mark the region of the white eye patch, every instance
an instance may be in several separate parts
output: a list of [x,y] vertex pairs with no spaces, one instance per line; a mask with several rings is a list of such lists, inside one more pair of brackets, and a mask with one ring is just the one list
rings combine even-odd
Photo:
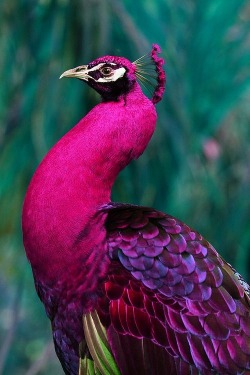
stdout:
[[[105,77],[101,77],[97,79],[89,75],[88,78],[88,79],[90,78],[94,80],[95,82],[99,82],[103,83],[108,82],[114,82],[120,78],[123,77],[126,71],[127,70],[123,67],[116,69],[113,70],[113,74],[112,74],[109,76]],[[87,73],[88,73],[101,69],[107,63],[101,63],[88,70],[87,69]],[[115,66],[116,64],[111,63],[108,65],[113,65]]]
[[114,70],[114,74],[110,76],[104,77],[102,77],[97,80],[94,81],[99,82],[113,82],[124,76],[124,75],[126,71],[127,70],[123,67],[119,68]]
[[[97,65],[92,68],[88,69],[88,72],[92,72],[93,71],[98,70],[105,65],[107,64],[105,63],[101,63]],[[116,65],[115,63],[109,63],[109,65],[117,66]]]

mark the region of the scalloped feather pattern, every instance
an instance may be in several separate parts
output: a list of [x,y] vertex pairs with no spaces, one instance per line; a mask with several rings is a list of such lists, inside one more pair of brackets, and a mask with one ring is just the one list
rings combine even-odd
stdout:
[[[109,253],[112,263],[108,279],[104,287],[105,296],[99,300],[99,314],[105,327],[113,327],[118,334],[143,340],[148,340],[155,345],[164,348],[168,356],[172,356],[174,363],[177,357],[180,362],[198,370],[203,374],[248,374],[250,369],[250,310],[249,287],[239,279],[234,269],[223,260],[216,251],[201,235],[173,217],[151,209],[136,206],[111,204],[102,208],[108,213],[107,226]],[[173,370],[180,375],[181,364]]]

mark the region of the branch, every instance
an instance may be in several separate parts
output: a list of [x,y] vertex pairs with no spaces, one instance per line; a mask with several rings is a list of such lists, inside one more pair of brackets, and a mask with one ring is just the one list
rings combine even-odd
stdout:
[[47,364],[49,359],[54,355],[54,346],[53,341],[49,341],[46,345],[42,353],[38,359],[37,357],[37,360],[33,362],[31,366],[25,374],[26,375],[34,375],[38,374],[41,369]]

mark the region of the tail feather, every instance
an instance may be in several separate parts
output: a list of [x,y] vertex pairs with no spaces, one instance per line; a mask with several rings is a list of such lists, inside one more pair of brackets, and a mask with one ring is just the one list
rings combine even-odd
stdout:
[[80,366],[79,375],[97,375],[101,374],[106,375],[106,374],[113,375],[121,375],[113,356],[109,345],[105,329],[101,323],[97,314],[95,310],[92,312],[83,316],[83,325],[86,343],[88,347],[91,357],[87,359],[86,355],[80,359]]

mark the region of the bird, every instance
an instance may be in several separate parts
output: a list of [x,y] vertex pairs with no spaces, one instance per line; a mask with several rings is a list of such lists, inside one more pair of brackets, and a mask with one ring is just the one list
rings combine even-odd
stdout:
[[[157,118],[156,105],[163,97],[166,80],[163,58],[159,56],[161,50],[157,44],[153,44],[151,52],[132,62],[124,57],[107,55],[96,59],[88,64],[64,71],[60,78],[77,78],[101,95],[101,101],[94,107],[52,147],[35,172],[28,187],[23,206],[22,223],[24,247],[33,272],[35,287],[50,320],[55,350],[65,374],[70,375],[85,374],[120,375],[250,374],[250,288],[239,273],[219,255],[215,248],[196,231],[175,217],[152,208],[123,203],[116,203],[111,200],[112,187],[120,171],[144,152],[155,130]],[[153,91],[149,96],[144,93],[139,83],[153,85]]]

